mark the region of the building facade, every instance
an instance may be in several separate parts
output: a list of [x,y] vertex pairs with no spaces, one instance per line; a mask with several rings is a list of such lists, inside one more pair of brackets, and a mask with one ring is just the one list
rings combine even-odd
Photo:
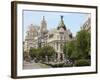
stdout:
[[60,60],[64,60],[64,57],[63,48],[66,43],[72,39],[72,32],[71,34],[70,30],[67,29],[65,25],[63,20],[63,16],[61,16],[61,19],[57,28],[58,29],[54,29],[54,30],[49,32],[48,35],[48,40],[47,41],[48,45],[52,46],[55,50],[57,52],[57,56],[56,54],[57,57],[58,62]]
[[85,30],[89,32],[91,32],[91,18],[89,16],[83,25],[82,24],[81,30]]

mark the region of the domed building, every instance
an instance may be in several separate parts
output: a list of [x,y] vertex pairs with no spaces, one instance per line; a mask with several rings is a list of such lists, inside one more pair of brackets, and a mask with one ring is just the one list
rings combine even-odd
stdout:
[[70,41],[72,38],[72,33],[68,30],[70,29],[67,29],[66,25],[65,25],[63,20],[63,16],[61,16],[61,19],[57,28],[57,29],[52,30],[54,31],[49,32],[48,36],[49,35],[47,42],[48,44],[54,48],[57,54],[56,55],[57,60],[59,61],[64,60],[64,56],[63,49],[65,43],[66,45],[66,42]]

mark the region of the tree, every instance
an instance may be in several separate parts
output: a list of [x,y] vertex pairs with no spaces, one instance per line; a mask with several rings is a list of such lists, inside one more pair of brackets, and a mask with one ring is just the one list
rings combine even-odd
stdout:
[[74,63],[75,65],[76,61],[78,66],[78,62],[80,66],[82,64],[78,61],[81,61],[81,63],[83,59],[85,63],[85,61],[90,61],[90,41],[91,43],[90,38],[90,33],[85,30],[82,30],[78,32],[75,39],[66,43],[63,49],[64,54],[68,57],[66,58],[73,61],[73,65]]
[[52,57],[53,55],[54,57],[55,52],[54,48],[50,46],[44,46],[42,49],[42,56],[45,57],[47,56],[48,58],[49,61]]
[[73,62],[77,59],[79,58],[80,54],[78,54],[76,48],[77,50],[76,45],[76,41],[74,40],[72,41],[67,42],[63,49],[63,51],[67,59],[74,61]]
[[49,61],[55,53],[55,49],[54,51],[53,47],[49,46],[45,46],[41,48],[30,48],[30,49],[29,53],[32,59],[36,58],[38,60],[46,61],[46,57],[47,57]]
[[81,53],[81,57],[86,58],[86,59],[90,57],[87,57],[91,54],[89,54],[90,50],[90,41],[91,43],[90,38],[90,33],[85,30],[82,30],[78,32],[76,36],[77,49],[78,53]]
[[29,52],[29,56],[30,55],[32,59],[38,56],[37,51],[38,50],[34,48],[30,48]]

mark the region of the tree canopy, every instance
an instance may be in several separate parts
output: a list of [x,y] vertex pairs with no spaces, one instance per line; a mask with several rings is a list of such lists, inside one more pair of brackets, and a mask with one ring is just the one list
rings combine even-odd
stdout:
[[89,60],[91,55],[90,54],[90,46],[91,40],[90,33],[85,30],[82,30],[78,32],[74,40],[70,41],[66,43],[63,49],[64,54],[68,57],[66,58],[73,61],[73,62],[78,61],[76,60],[83,61],[81,59]]
[[41,48],[30,48],[30,49],[29,53],[32,59],[36,58],[37,59],[41,60],[45,60],[46,56],[47,56],[49,60],[55,53],[55,51],[53,47],[49,46],[45,46]]

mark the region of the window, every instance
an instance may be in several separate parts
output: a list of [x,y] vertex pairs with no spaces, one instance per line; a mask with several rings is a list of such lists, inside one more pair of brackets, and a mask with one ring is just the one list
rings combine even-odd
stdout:
[[66,40],[66,36],[64,36],[64,40]]
[[57,35],[57,39],[59,40],[59,35]]
[[64,34],[64,32],[59,32],[60,34]]
[[63,38],[63,36],[61,36],[61,41]]
[[56,43],[57,45],[57,51],[58,49],[58,42]]
[[62,52],[63,50],[63,45],[61,43],[60,48]]

